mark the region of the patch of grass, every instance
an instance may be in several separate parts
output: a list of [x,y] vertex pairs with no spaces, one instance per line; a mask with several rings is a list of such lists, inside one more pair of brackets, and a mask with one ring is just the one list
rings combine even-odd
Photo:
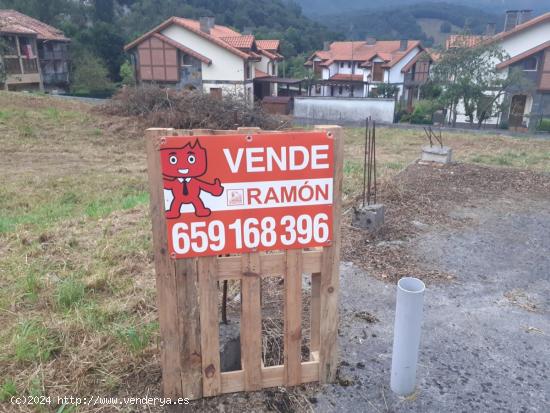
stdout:
[[23,123],[25,124],[18,125],[17,129],[20,135],[21,136],[25,138],[32,138],[36,137],[36,129],[31,125],[27,123]]
[[399,170],[403,169],[404,165],[402,162],[394,161],[396,162],[387,162],[382,165],[385,166],[385,167],[393,170]]
[[46,108],[44,111],[45,118],[52,121],[58,121],[60,117],[60,112],[57,108],[53,107],[49,108]]
[[150,344],[153,333],[158,330],[158,323],[151,323],[141,326],[130,326],[117,329],[117,336],[128,348],[133,353],[138,353],[144,350]]
[[17,388],[15,382],[11,379],[5,379],[5,380],[0,387],[0,402],[4,402],[8,401],[11,397],[16,395],[17,393]]
[[15,113],[13,110],[8,109],[6,110],[0,110],[0,122],[8,121],[9,120],[13,117]]
[[95,200],[89,203],[86,207],[85,212],[88,217],[93,218],[102,218],[119,209],[130,209],[142,204],[148,203],[149,196],[147,192],[138,192],[126,195],[110,198]]
[[25,277],[21,278],[19,282],[20,288],[23,293],[23,297],[27,299],[32,302],[35,302],[38,298],[38,294],[42,286],[39,272],[34,269],[29,269]]
[[86,292],[85,284],[81,280],[71,277],[69,277],[58,284],[55,295],[56,303],[60,308],[65,309],[70,309],[76,306],[84,299]]
[[17,325],[15,333],[13,337],[13,347],[15,359],[20,362],[32,362],[36,361],[43,362],[48,361],[60,346],[56,335],[40,321],[36,319],[30,319],[21,322]]

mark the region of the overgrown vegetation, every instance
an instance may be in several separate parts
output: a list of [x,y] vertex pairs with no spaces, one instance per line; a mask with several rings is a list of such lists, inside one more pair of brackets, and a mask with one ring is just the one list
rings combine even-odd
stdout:
[[100,109],[104,112],[111,115],[128,116],[138,116],[143,119],[149,124],[158,127],[170,127],[184,129],[199,128],[222,129],[234,129],[240,126],[253,126],[265,129],[279,129],[287,124],[275,117],[264,112],[260,106],[256,105],[252,107],[241,95],[224,95],[221,99],[201,91],[161,89],[155,85],[142,85],[138,87],[127,87],[120,91],[107,103]]

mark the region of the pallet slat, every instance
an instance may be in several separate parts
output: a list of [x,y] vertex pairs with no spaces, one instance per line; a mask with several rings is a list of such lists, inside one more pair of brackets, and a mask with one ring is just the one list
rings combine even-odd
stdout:
[[331,246],[323,248],[323,255],[321,271],[320,296],[320,347],[319,351],[320,363],[320,381],[325,382],[333,382],[336,378],[338,354],[337,342],[338,316],[339,273],[341,238],[340,230],[341,222],[341,200],[343,173],[343,135],[342,128],[337,126],[316,126],[316,129],[326,130],[334,140],[334,162],[335,166],[333,192],[333,237]]
[[[284,365],[277,365],[279,366],[262,367],[261,370],[262,375],[261,388],[267,388],[285,386],[285,370]],[[238,371],[226,372],[221,373],[222,393],[228,393],[245,391],[244,377],[244,373],[243,369]],[[300,383],[306,383],[319,381],[319,362],[316,361],[301,362],[301,374]]]
[[261,389],[261,364],[262,356],[261,352],[262,348],[261,334],[262,330],[261,319],[261,305],[260,301],[261,285],[261,261],[259,253],[242,254],[241,304],[241,361],[244,372],[244,386],[246,391],[252,391]]
[[[168,255],[166,250],[167,240],[167,234],[164,213],[164,196],[158,147],[161,137],[172,134],[174,129],[155,128],[146,130],[146,147],[150,197],[150,212],[152,223],[152,233],[156,280],[157,300],[161,338],[160,345],[161,361],[163,380],[163,391],[166,397],[178,397],[185,392],[193,393],[188,389],[182,389],[181,370],[188,367],[192,370],[191,366],[184,366],[180,357],[182,346],[180,330],[180,323],[178,319],[175,271],[175,265]],[[201,391],[196,396],[201,397]]]
[[[279,252],[275,253],[259,253],[261,262],[262,272],[262,277],[275,276],[282,276],[286,268],[286,256],[284,252]],[[241,256],[230,256],[228,257],[217,257],[218,275],[218,280],[240,280],[242,275],[241,266]],[[298,250],[302,251],[303,273],[318,273],[321,271],[322,257],[323,252],[319,249],[310,251]]]
[[284,353],[285,379],[285,384],[290,386],[300,384],[301,376],[301,345],[302,333],[301,329],[302,309],[302,254],[301,250],[286,250],[286,272],[284,278]]
[[217,287],[216,267],[216,257],[199,257],[198,262],[200,311],[201,331],[202,367],[203,396],[213,396],[221,393],[220,374],[219,332],[218,290]]

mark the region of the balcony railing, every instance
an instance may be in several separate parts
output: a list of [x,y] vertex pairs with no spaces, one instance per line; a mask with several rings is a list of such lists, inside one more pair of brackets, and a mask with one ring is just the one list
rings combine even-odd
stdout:
[[6,74],[10,75],[21,74],[21,71],[20,62],[19,58],[10,58],[4,57],[3,62],[5,67],[6,73]]
[[64,72],[60,73],[52,73],[44,74],[42,75],[43,81],[46,84],[65,84],[69,83],[69,73],[67,72]]
[[38,73],[38,62],[36,58],[31,59],[23,58],[22,60],[24,73],[27,74],[34,73]]

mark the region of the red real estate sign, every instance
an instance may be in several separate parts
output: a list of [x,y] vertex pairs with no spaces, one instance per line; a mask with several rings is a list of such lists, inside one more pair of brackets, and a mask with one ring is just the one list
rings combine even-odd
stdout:
[[332,237],[332,222],[334,158],[332,136],[325,132],[291,132],[279,133],[164,137],[160,147],[169,248],[172,258],[179,258],[270,250],[312,247],[330,245]]

